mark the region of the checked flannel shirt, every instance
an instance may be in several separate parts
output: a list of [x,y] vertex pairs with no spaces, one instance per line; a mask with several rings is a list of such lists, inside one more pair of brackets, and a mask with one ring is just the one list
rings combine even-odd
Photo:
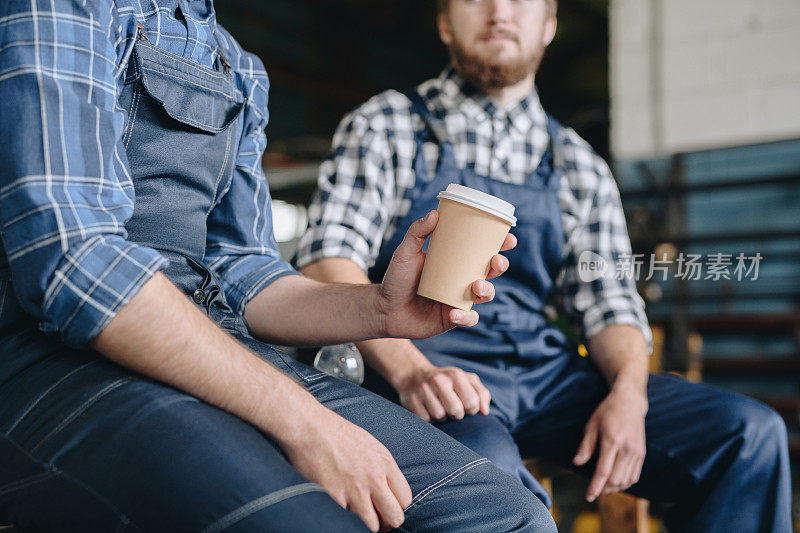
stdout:
[[200,0],[5,0],[0,3],[0,206],[0,315],[19,304],[46,332],[59,333],[67,345],[82,346],[99,333],[105,325],[167,261],[157,251],[126,240],[125,223],[133,213],[135,199],[130,170],[122,140],[127,114],[118,106],[118,98],[140,22],[151,44],[210,68],[217,58],[217,37],[230,64],[237,87],[247,98],[231,184],[209,216],[205,263],[220,276],[227,299],[236,312],[242,313],[247,302],[273,280],[295,271],[281,259],[273,236],[270,194],[260,165],[266,142],[268,79],[262,63],[244,50],[218,25],[210,2]]
[[[411,116],[409,99],[397,91],[387,91],[370,99],[343,119],[333,138],[332,153],[320,167],[317,192],[309,209],[309,227],[299,242],[294,264],[299,268],[328,257],[348,258],[366,270],[375,263],[383,239],[389,237],[411,206],[407,193],[417,182],[412,163],[416,152],[415,133],[425,128],[418,116]],[[612,265],[632,252],[617,186],[606,163],[573,130],[566,128],[554,144],[555,159],[566,171],[558,193],[562,212],[564,262],[556,285],[557,309],[589,338],[611,324],[628,324],[640,328],[649,343],[653,342],[641,298],[632,279],[610,276],[584,283],[578,275],[578,263],[582,253],[591,250]],[[466,83],[451,66],[437,77],[417,87],[434,116],[442,119],[458,165],[501,181],[522,184],[527,173],[536,169],[548,145],[546,115],[535,92],[504,110]],[[432,141],[422,146],[429,176],[434,174],[439,149]]]

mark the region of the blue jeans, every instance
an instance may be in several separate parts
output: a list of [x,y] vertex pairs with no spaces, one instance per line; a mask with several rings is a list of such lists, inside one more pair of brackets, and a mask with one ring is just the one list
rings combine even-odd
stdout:
[[[787,432],[783,420],[773,409],[751,398],[704,384],[691,383],[669,374],[651,374],[647,389],[649,408],[645,421],[647,448],[640,479],[627,492],[665,505],[664,519],[670,532],[724,533],[757,532],[783,533],[791,531],[791,495]],[[608,392],[606,381],[590,359],[566,355],[548,358],[461,358],[429,351],[425,354],[438,366],[456,366],[478,374],[493,396],[490,416],[477,415],[441,424],[439,428],[514,476],[545,501],[550,500],[523,465],[522,457],[540,457],[589,477],[595,472],[597,453],[588,464],[577,469],[571,462],[583,437],[585,424]],[[368,372],[365,386],[396,401],[396,394],[375,372]]]
[[[249,423],[191,396],[125,369],[89,350],[71,350],[31,329],[0,338],[0,491],[0,523],[12,523],[27,529],[61,531],[365,531],[357,516],[339,507],[319,486],[309,482],[293,468],[276,445]],[[543,504],[509,475],[407,411],[356,386],[324,375],[253,339],[231,332],[251,349],[302,384],[325,405],[371,433],[390,450],[410,484],[414,497],[402,529],[408,531],[555,531],[555,525]]]

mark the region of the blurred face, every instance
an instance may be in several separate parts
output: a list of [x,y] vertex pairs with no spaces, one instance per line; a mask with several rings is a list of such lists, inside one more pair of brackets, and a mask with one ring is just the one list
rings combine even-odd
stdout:
[[553,39],[556,27],[555,17],[550,14],[546,0],[451,0],[448,12],[440,14],[438,24],[441,39],[448,48],[456,70],[468,81],[485,91],[490,91],[513,85],[534,74],[540,63],[545,49]]

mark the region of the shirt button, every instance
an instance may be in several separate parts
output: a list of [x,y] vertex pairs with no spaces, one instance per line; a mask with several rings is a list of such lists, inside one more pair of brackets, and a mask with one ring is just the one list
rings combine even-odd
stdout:
[[202,304],[205,298],[205,292],[201,289],[196,289],[193,293],[192,297],[194,302],[197,304]]

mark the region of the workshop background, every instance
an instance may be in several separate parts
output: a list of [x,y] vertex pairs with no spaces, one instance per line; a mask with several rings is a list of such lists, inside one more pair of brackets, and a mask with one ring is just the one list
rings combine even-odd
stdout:
[[[781,412],[788,426],[793,469],[795,522],[800,521],[798,486],[800,479],[800,37],[800,1],[787,0],[561,0],[558,30],[536,80],[544,107],[565,124],[572,127],[612,164],[622,195],[635,254],[641,254],[643,275],[639,285],[657,338],[652,368],[675,372],[759,398]],[[216,3],[219,19],[242,44],[262,58],[271,79],[269,141],[264,167],[275,200],[276,234],[287,259],[305,224],[305,207],[315,185],[317,166],[329,150],[331,136],[341,116],[373,95],[390,88],[406,89],[438,74],[448,59],[436,33],[434,0],[269,0],[227,0]],[[658,509],[643,501],[611,500],[598,506],[581,502],[585,481],[543,465],[534,465],[555,491],[555,512],[561,531],[659,531]],[[698,280],[678,269],[691,254],[717,262],[718,274],[702,272]],[[738,281],[735,269],[739,254],[749,260],[744,278]]]

